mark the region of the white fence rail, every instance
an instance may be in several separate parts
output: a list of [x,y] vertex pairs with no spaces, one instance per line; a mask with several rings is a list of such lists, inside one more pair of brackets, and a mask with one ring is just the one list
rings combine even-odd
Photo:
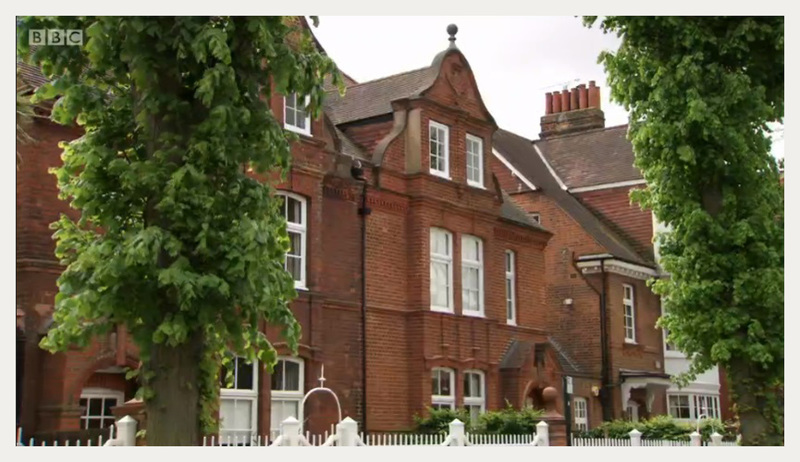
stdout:
[[280,431],[275,438],[266,439],[259,436],[244,438],[231,438],[219,440],[212,437],[203,439],[203,446],[237,446],[241,445],[264,446],[406,446],[414,445],[445,446],[501,445],[506,446],[516,445],[543,446],[549,445],[548,425],[544,422],[537,423],[537,432],[532,435],[496,435],[466,434],[463,423],[457,419],[450,423],[448,434],[372,434],[366,435],[358,433],[357,423],[348,417],[339,422],[331,434],[315,435],[300,433],[300,424],[294,417],[288,417],[281,425]]
[[[136,433],[137,421],[128,415],[116,422],[116,425],[112,424],[110,430],[110,436],[105,441],[102,435],[97,436],[96,444],[93,443],[94,438],[86,439],[86,443],[82,444],[82,439],[77,439],[71,442],[67,440],[60,446],[136,446]],[[16,446],[47,446],[46,440],[38,441],[33,438],[25,439],[22,428],[18,428]],[[59,446],[58,439],[49,445],[52,446]]]
[[722,437],[719,433],[715,432],[710,436],[711,442],[702,442],[701,436],[697,431],[690,433],[690,441],[654,440],[646,439],[642,441],[642,433],[635,429],[629,432],[629,438],[586,438],[572,437],[572,446],[651,446],[662,447],[685,446],[737,446],[737,442],[723,442]]

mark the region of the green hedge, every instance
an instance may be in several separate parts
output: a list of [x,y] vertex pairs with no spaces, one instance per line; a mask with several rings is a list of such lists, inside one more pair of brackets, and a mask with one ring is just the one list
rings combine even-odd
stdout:
[[456,418],[465,423],[465,428],[468,433],[493,434],[533,434],[536,429],[535,425],[542,420],[543,411],[531,408],[525,408],[520,410],[514,409],[508,402],[505,409],[494,411],[488,411],[480,415],[477,425],[472,425],[468,410],[462,408],[457,410],[428,408],[428,413],[424,416],[414,415],[415,426],[414,431],[418,433],[430,434],[448,433],[450,423]]
[[[601,438],[629,438],[629,432],[635,428],[642,433],[642,439],[685,441],[690,439],[689,435],[696,430],[696,425],[676,421],[670,416],[663,415],[636,422],[621,419],[603,423],[599,426],[587,432],[581,432],[578,437]],[[717,419],[702,419],[700,426],[700,432],[704,441],[709,441],[710,435],[715,431],[722,435],[724,441],[734,441],[736,436],[733,430]]]

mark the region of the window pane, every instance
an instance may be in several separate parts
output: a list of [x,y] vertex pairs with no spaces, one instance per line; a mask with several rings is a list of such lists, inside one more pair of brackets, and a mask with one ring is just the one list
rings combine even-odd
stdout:
[[284,365],[285,361],[280,360],[275,364],[273,372],[271,376],[271,389],[279,391],[284,390],[283,378],[284,374]]
[[433,369],[431,378],[432,380],[432,395],[440,395],[439,376],[439,372],[438,370],[434,370]]
[[436,306],[445,307],[449,307],[448,286],[447,288],[448,274],[448,265],[443,263],[436,262],[432,262],[431,267],[431,303]]
[[254,366],[252,363],[248,364],[243,358],[237,358],[237,368],[236,389],[253,390],[253,372]]
[[285,390],[290,391],[301,391],[300,376],[300,365],[293,361],[285,361],[285,382],[286,386]]
[[481,412],[481,406],[473,405],[469,406],[468,406],[470,417],[471,423],[474,425],[478,423],[480,414]]
[[235,400],[222,398],[220,401],[220,429],[230,428],[234,428],[234,422],[235,410],[234,408],[235,404]]
[[298,418],[298,410],[299,400],[271,400],[271,431],[275,432],[280,430],[280,425],[286,418],[291,417]]
[[285,123],[288,125],[295,126],[296,124],[295,113],[288,105],[288,99],[287,101],[287,107],[285,111]]
[[306,129],[306,116],[307,118],[305,111],[297,109],[295,126],[302,129]]
[[94,419],[89,419],[87,423],[87,428],[92,429],[96,429],[101,428],[102,423],[101,419],[92,418]]
[[451,377],[451,373],[448,371],[440,371],[440,379],[441,395],[446,396],[450,396],[452,393],[450,383]]
[[287,207],[286,216],[287,222],[298,224],[302,225],[302,202],[290,197],[286,198],[287,203]]
[[111,412],[111,408],[117,406],[117,399],[115,398],[105,398],[104,400],[104,404],[103,415],[106,416],[113,416],[113,413]]
[[89,408],[88,415],[93,416],[102,416],[102,398],[89,398]]
[[87,399],[85,398],[81,398],[79,401],[79,405],[84,408],[83,415],[87,415],[88,414],[87,403]]
[[450,256],[449,234],[443,231],[439,230],[431,230],[431,253],[444,256]]

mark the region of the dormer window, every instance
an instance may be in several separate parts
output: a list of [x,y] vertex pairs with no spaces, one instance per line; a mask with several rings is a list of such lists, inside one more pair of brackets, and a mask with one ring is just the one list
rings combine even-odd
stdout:
[[467,177],[467,183],[471,186],[483,188],[483,141],[481,138],[468,134],[466,136],[466,155]]
[[295,94],[284,97],[284,128],[300,134],[311,136],[310,125],[310,117],[305,108],[309,103],[309,96],[301,99]]
[[433,121],[429,121],[429,139],[430,173],[434,175],[449,179],[449,128],[445,125]]

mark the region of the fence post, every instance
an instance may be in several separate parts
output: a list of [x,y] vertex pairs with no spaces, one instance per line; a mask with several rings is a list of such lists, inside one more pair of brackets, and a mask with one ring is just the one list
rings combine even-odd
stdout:
[[126,415],[117,422],[117,437],[120,441],[122,446],[136,446],[136,434],[137,420],[128,415]]
[[456,418],[449,425],[449,435],[451,443],[450,446],[465,446],[465,426],[463,422]]
[[295,417],[289,416],[281,423],[281,434],[284,447],[285,446],[299,446],[300,423]]
[[631,446],[641,446],[641,439],[642,433],[636,429],[635,428],[629,432],[629,436],[631,441]]
[[696,431],[695,431],[690,434],[691,444],[691,446],[702,446],[701,434]]
[[710,435],[711,440],[712,442],[712,446],[721,446],[722,439],[722,435],[715,431],[715,432]]
[[539,446],[549,446],[549,430],[547,422],[541,420],[536,426],[536,436],[539,441]]
[[337,446],[356,446],[358,438],[357,425],[356,421],[349,417],[345,417],[342,421],[336,424],[336,433],[338,437]]

